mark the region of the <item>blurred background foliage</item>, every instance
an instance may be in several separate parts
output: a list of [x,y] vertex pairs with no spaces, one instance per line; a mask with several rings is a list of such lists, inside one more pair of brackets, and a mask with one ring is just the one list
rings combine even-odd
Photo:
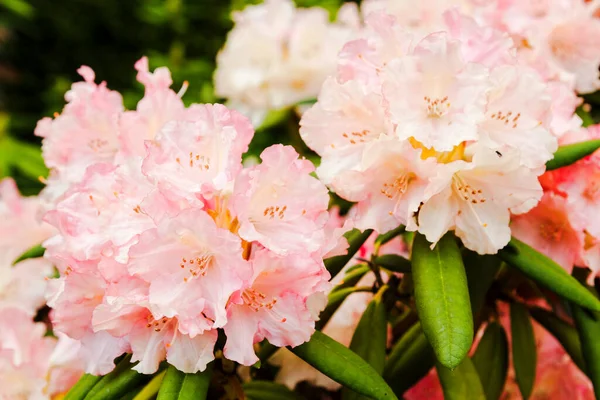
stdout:
[[[126,108],[133,109],[143,94],[143,86],[135,81],[134,62],[144,55],[149,57],[151,67],[168,66],[172,73],[176,92],[187,79],[189,87],[183,99],[187,103],[219,102],[213,92],[212,79],[216,56],[232,26],[231,12],[262,0],[0,0],[0,177],[13,176],[25,194],[36,194],[42,186],[37,177],[48,175],[39,153],[40,139],[32,134],[38,120],[61,110],[64,105],[64,94],[73,82],[81,79],[75,71],[82,65],[88,65],[94,69],[98,81],[107,81],[109,88],[122,92]],[[282,111],[274,116],[264,135],[257,136],[251,147],[251,153],[257,155],[267,146],[277,142],[301,146],[297,132],[297,121],[291,112]],[[343,0],[296,0],[299,6],[306,7],[318,5],[329,10],[333,17]]]

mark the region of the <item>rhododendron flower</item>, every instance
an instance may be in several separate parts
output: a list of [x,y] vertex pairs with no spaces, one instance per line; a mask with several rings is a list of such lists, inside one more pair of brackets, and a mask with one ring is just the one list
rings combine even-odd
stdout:
[[[163,359],[186,373],[204,370],[213,359],[218,328],[224,328],[229,339],[226,353],[246,364],[255,342],[265,337],[280,346],[296,346],[310,339],[330,278],[319,256],[337,249],[342,232],[334,231],[335,237],[326,237],[329,195],[325,186],[311,175],[315,167],[288,146],[275,145],[263,151],[261,164],[243,168],[242,157],[254,133],[248,118],[221,105],[193,105],[185,109],[178,95],[170,89],[171,79],[167,68],[149,72],[145,57],[136,64],[138,79],[147,88],[135,111],[123,111],[115,114],[117,143],[114,158],[98,159],[77,153],[86,169],[73,183],[57,170],[56,181],[65,187],[45,217],[59,232],[45,242],[46,257],[55,264],[61,276],[51,282],[48,299],[55,330],[77,341],[86,372],[103,375],[114,369],[113,359],[125,352],[131,352],[136,371],[154,373]],[[253,312],[249,328],[246,310],[262,306],[262,312]]]
[[260,124],[267,111],[290,106],[302,100],[314,98],[327,75],[333,72],[336,66],[336,55],[344,43],[353,36],[358,17],[349,4],[341,13],[345,16],[339,21],[331,24],[327,10],[319,7],[307,8],[296,8],[292,0],[267,0],[262,4],[249,6],[242,11],[233,14],[235,26],[229,34],[225,46],[217,56],[217,69],[215,73],[215,87],[217,95],[228,98],[231,105],[251,117],[255,124]]
[[55,338],[44,336],[46,329],[43,323],[34,323],[32,317],[22,310],[4,306],[0,311],[0,325],[2,329],[0,333],[0,383],[2,398],[11,399],[41,399],[48,400],[67,391],[79,378],[83,373],[80,365],[74,355],[78,344],[63,337]]
[[11,178],[0,180],[0,307],[10,306],[19,308],[33,316],[44,303],[44,293],[46,286],[46,279],[53,271],[51,263],[42,259],[31,259],[25,260],[13,266],[13,262],[28,249],[40,243],[54,233],[51,226],[37,220],[41,207],[41,200],[37,197],[22,197],[19,192],[15,183]]
[[325,82],[317,103],[302,117],[300,133],[305,142],[323,158],[317,174],[341,197],[358,203],[353,222],[360,229],[372,228],[382,233],[404,223],[409,230],[422,232],[434,245],[448,230],[454,230],[467,247],[480,253],[495,253],[510,240],[509,214],[520,214],[534,207],[543,194],[538,178],[557,148],[557,140],[550,131],[550,92],[542,77],[533,69],[519,64],[514,54],[515,50],[506,34],[477,24],[476,20],[460,14],[455,9],[444,12],[440,27],[445,31],[430,34],[419,40],[411,39],[410,28],[403,27],[393,16],[375,11],[368,16],[363,38],[349,42],[340,54],[338,74]]

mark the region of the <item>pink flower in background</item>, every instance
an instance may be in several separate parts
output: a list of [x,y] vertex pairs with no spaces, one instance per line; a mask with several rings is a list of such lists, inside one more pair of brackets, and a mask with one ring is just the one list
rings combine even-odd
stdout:
[[336,55],[346,41],[350,39],[355,33],[358,17],[352,10],[352,6],[345,6],[340,21],[332,23],[326,10],[320,7],[306,8],[296,8],[292,0],[267,0],[263,4],[247,6],[244,10],[233,14],[235,26],[228,36],[226,44],[217,57],[217,69],[215,73],[215,91],[218,96],[227,98],[231,107],[238,109],[250,117],[255,125],[259,125],[268,111],[291,106],[303,100],[314,98],[317,94],[322,83],[329,74],[334,72],[336,65]]
[[52,264],[46,260],[40,259],[31,259],[25,260],[13,266],[14,261],[26,251],[40,243],[54,233],[51,226],[38,220],[38,215],[41,209],[41,200],[37,197],[22,197],[19,192],[15,183],[11,178],[0,180],[0,308],[8,306],[20,308],[32,317],[44,303],[44,292],[47,284],[46,280],[53,272]]
[[3,398],[10,399],[50,399],[67,391],[79,378],[83,373],[80,363],[74,356],[77,344],[63,337],[57,338],[45,337],[46,328],[43,323],[34,323],[30,315],[17,308],[4,307],[0,309],[0,325],[3,329],[0,333],[0,384]]

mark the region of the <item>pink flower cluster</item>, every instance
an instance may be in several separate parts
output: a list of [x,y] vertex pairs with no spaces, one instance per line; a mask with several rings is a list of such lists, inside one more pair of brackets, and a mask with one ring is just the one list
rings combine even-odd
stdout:
[[422,232],[434,245],[448,230],[454,230],[467,247],[479,253],[494,253],[507,244],[511,234],[509,226],[510,215],[527,212],[537,204],[543,193],[538,177],[558,146],[552,129],[564,121],[551,115],[551,108],[563,108],[564,96],[551,97],[552,89],[537,71],[521,62],[511,39],[506,33],[478,24],[471,18],[450,10],[443,14],[444,30],[419,39],[390,15],[375,11],[367,17],[364,37],[347,43],[339,55],[337,75],[326,80],[315,106],[303,115],[300,132],[305,142],[323,158],[317,172],[322,181],[347,200],[359,202],[354,217],[357,228],[385,232],[403,223],[409,230]]
[[338,14],[338,22],[330,23],[328,11],[320,7],[304,8],[296,8],[292,0],[266,0],[263,4],[248,6],[242,11],[233,13],[235,26],[228,36],[226,44],[217,57],[217,69],[215,73],[215,89],[217,95],[227,98],[230,106],[249,116],[256,125],[260,124],[268,111],[291,106],[301,101],[316,97],[323,82],[327,76],[335,71],[337,53],[348,40],[355,34],[359,23],[356,8],[349,4],[342,7]]
[[53,309],[52,319],[56,330],[80,342],[88,373],[103,374],[112,370],[114,357],[131,351],[139,373],[154,373],[163,360],[188,373],[204,370],[213,357],[219,328],[227,335],[223,356],[248,366],[258,361],[252,345],[266,338],[275,346],[297,346],[310,338],[326,297],[329,275],[323,264],[322,255],[338,248],[338,240],[329,234],[327,207],[330,199],[326,187],[311,175],[315,167],[288,146],[274,145],[261,153],[262,164],[244,168],[241,160],[254,133],[248,118],[217,103],[184,107],[179,95],[170,89],[171,77],[166,67],[149,73],[147,59],[143,58],[136,65],[139,81],[145,85],[145,95],[134,111],[124,111],[119,93],[108,90],[105,83],[95,84],[93,72],[87,66],[79,69],[86,82],[75,83],[66,96],[68,103],[60,115],[40,121],[36,133],[43,137],[44,156],[52,170],[47,189],[52,204],[45,217],[59,232],[45,243],[47,256],[59,269],[61,277],[53,281],[48,303]]
[[41,258],[25,260],[13,265],[14,261],[25,251],[49,237],[54,231],[48,224],[38,222],[37,218],[40,210],[40,199],[36,197],[21,197],[14,181],[8,178],[0,181],[0,391],[0,399],[48,399],[69,389],[82,373],[82,368],[73,357],[77,344],[73,344],[68,338],[45,337],[46,327],[43,323],[34,323],[33,318],[46,301],[44,297],[48,278],[54,271],[50,261]]
[[[588,278],[591,284],[600,271],[600,151],[593,154],[569,166],[545,173],[541,179],[544,189],[544,195],[539,205],[526,214],[515,217],[512,223],[512,228],[516,237],[524,241],[551,258],[570,273],[575,265],[589,267],[592,271]],[[600,139],[600,124],[570,132],[559,139],[562,144]]]

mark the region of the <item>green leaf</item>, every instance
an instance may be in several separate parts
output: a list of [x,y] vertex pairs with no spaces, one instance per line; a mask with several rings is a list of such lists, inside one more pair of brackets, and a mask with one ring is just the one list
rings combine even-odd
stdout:
[[574,363],[586,374],[586,365],[583,356],[579,336],[576,329],[568,323],[561,319],[551,312],[537,307],[531,307],[529,312],[533,318],[559,341],[571,358]]
[[576,110],[576,114],[582,119],[582,125],[583,127],[587,127],[591,125],[594,125],[594,120],[590,114],[591,113],[587,112],[584,108],[584,105],[580,105]]
[[411,265],[410,261],[403,257],[395,254],[387,254],[380,256],[376,257],[373,261],[375,264],[393,272],[404,273],[411,273]]
[[568,274],[565,270],[552,260],[519,240],[513,238],[508,246],[503,249],[499,252],[500,257],[510,265],[518,269],[532,279],[563,297],[573,302],[582,306],[593,310],[600,311],[600,301],[594,296],[574,278]]
[[463,260],[467,277],[468,286],[471,305],[472,313],[476,321],[478,320],[485,302],[486,295],[501,267],[501,261],[497,256],[487,255],[480,255],[472,251],[466,250],[463,253]]
[[573,312],[573,315],[581,343],[582,354],[587,368],[588,375],[593,384],[595,397],[600,399],[600,340],[600,313],[596,312],[588,312],[575,304],[571,304]]
[[366,273],[370,271],[370,267],[363,265],[351,271],[347,272],[342,281],[332,289],[332,292],[342,289],[355,286]]
[[303,400],[303,397],[296,393],[290,390],[284,385],[268,381],[251,381],[244,384],[243,385],[244,392],[248,400]]
[[570,165],[583,158],[595,152],[600,146],[600,140],[596,139],[567,145],[559,147],[554,156],[554,158],[546,163],[546,170],[551,170]]
[[421,328],[421,323],[416,323],[407,331],[393,347],[384,368],[383,376],[398,397],[400,396],[428,373],[434,365],[435,361],[435,355]]
[[89,374],[84,374],[72,388],[68,392],[64,398],[64,400],[83,400],[85,397],[102,378],[102,376],[96,376]]
[[376,239],[375,243],[377,246],[381,246],[387,243],[396,237],[400,235],[405,232],[405,227],[404,225],[400,225],[400,226],[383,234],[378,236]]
[[355,229],[343,235],[348,239],[349,247],[346,255],[335,256],[324,260],[325,266],[330,273],[332,278],[336,276],[342,269],[352,258],[372,233],[372,229],[365,230],[363,233]]
[[324,327],[345,299],[351,294],[355,292],[366,291],[370,291],[370,288],[364,287],[350,287],[348,288],[344,288],[330,292],[328,296],[328,304],[319,316],[319,321],[317,321],[315,325],[315,329],[320,330]]
[[212,362],[204,371],[196,373],[182,373],[170,364],[164,377],[160,388],[158,392],[157,400],[205,400],[207,395],[212,373]]
[[166,373],[163,379],[157,396],[157,400],[177,400],[179,395],[180,390],[184,379],[185,374],[181,372],[171,365],[169,365],[166,371]]
[[[98,390],[95,390],[86,396],[86,399],[93,400],[108,400],[120,398],[130,392],[142,383],[150,379],[148,375],[141,374],[136,371],[131,369],[128,369],[115,376]],[[94,388],[94,389],[103,383],[102,381]]]
[[290,350],[299,357],[330,378],[360,394],[370,397],[376,400],[389,400],[397,398],[381,376],[365,361],[352,351],[323,333],[316,331],[308,342]]
[[477,372],[470,358],[465,357],[460,364],[453,369],[450,369],[436,362],[436,367],[438,375],[443,391],[445,400],[486,400],[481,381]]
[[468,352],[472,343],[473,335],[473,321],[466,276],[460,251],[453,235],[449,233],[442,237],[433,250],[430,249],[430,244],[422,234],[416,234],[413,244],[412,259],[412,269],[416,306],[425,335],[431,344],[438,360],[443,365],[449,368],[453,368],[459,365]]
[[498,322],[490,322],[486,328],[484,333],[472,358],[473,364],[478,374],[487,400],[495,400],[500,398],[504,387],[507,375],[509,363],[507,335],[503,327]]
[[522,305],[518,303],[511,303],[510,308],[511,335],[512,337],[512,355],[517,383],[524,400],[528,399],[532,391],[535,379],[537,359],[536,341],[534,336],[533,327],[526,308]]
[[19,256],[13,263],[14,266],[16,264],[27,259],[43,257],[43,256],[45,252],[45,248],[41,245],[37,245],[29,249]]
[[264,362],[268,360],[279,348],[271,344],[265,339],[264,342],[257,353],[257,357],[259,358],[259,362]]
[[[383,296],[388,288],[384,285],[370,302],[358,323],[352,338],[349,348],[371,365],[378,374],[382,373],[384,367],[386,355],[387,335],[387,316]],[[342,399],[347,400],[365,399],[365,397],[360,395],[355,392],[344,387],[342,390]]]
[[131,355],[127,354],[119,361],[117,363],[114,369],[109,374],[102,376],[99,382],[86,394],[85,399],[88,400],[92,399],[96,394],[100,392],[109,384],[118,377],[124,372],[130,369],[132,365],[130,361],[131,359]]
[[155,398],[160,388],[165,375],[167,371],[163,371],[158,374],[154,376],[150,382],[132,399],[134,400],[149,400]]

